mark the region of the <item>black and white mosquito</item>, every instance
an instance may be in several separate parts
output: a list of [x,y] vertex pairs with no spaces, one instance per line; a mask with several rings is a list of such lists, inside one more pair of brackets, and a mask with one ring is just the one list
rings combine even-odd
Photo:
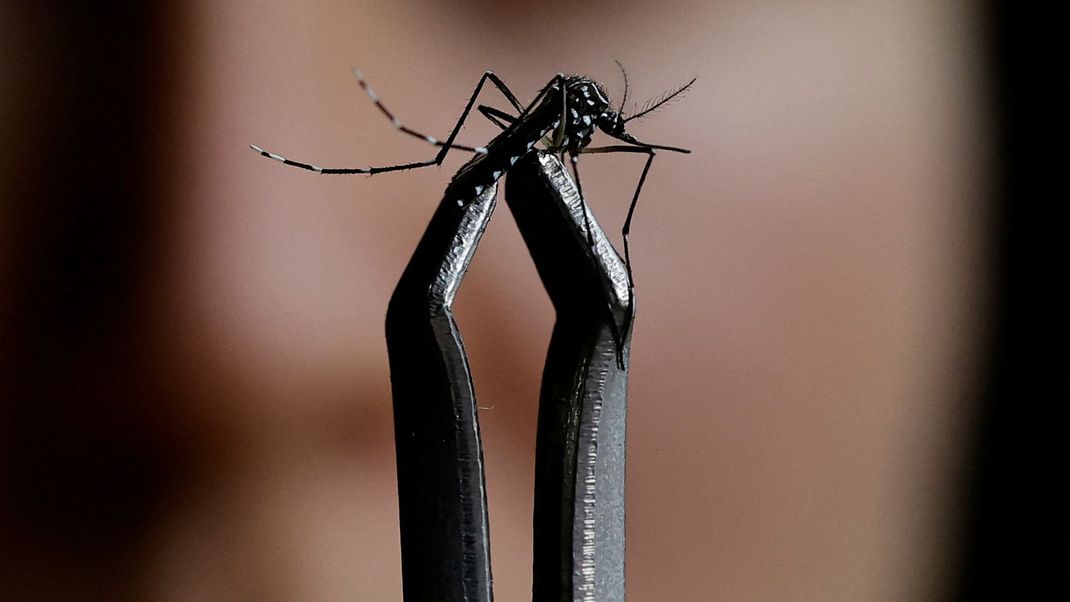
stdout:
[[[627,74],[621,66],[624,82],[624,95],[618,108],[613,107],[602,85],[585,76],[559,74],[546,84],[528,105],[524,106],[500,78],[489,70],[483,74],[453,129],[445,140],[426,135],[405,126],[382,102],[357,69],[353,71],[360,86],[379,109],[399,131],[441,148],[435,157],[428,160],[389,166],[342,168],[324,167],[292,160],[251,144],[252,149],[262,155],[288,165],[321,174],[374,174],[440,165],[450,150],[455,149],[475,153],[474,157],[456,172],[445,192],[460,207],[466,206],[482,193],[485,188],[497,182],[520,158],[529,153],[541,142],[547,151],[562,157],[568,154],[581,203],[583,198],[577,167],[579,155],[601,153],[639,153],[647,156],[622,228],[625,262],[628,274],[629,308],[634,298],[629,243],[630,228],[638,199],[657,150],[686,153],[690,150],[677,147],[641,142],[624,130],[627,122],[646,116],[681,95],[691,87],[695,79],[648,102],[630,115],[623,114],[628,92]],[[477,110],[503,131],[483,147],[458,144],[456,139],[484,86],[489,80],[508,101],[517,115],[486,105],[477,106]],[[596,147],[589,146],[596,129],[625,144]],[[626,339],[631,323],[630,319],[618,334],[619,341]],[[588,222],[587,229],[588,244],[594,245]]]

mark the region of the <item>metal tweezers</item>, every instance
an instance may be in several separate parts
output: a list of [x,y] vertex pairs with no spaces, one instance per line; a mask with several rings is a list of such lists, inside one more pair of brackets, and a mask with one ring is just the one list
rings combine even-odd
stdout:
[[[625,425],[629,336],[619,342],[614,333],[631,331],[630,282],[625,265],[585,204],[560,160],[555,155],[540,151],[526,154],[507,173],[506,199],[557,313],[542,380],[537,431],[534,509],[533,599],[537,601],[624,601],[624,527]],[[470,369],[452,308],[456,292],[495,206],[496,183],[463,207],[445,197],[434,214],[391,298],[386,323],[395,423],[404,599],[408,601],[488,601],[493,600],[485,477],[476,402]]]

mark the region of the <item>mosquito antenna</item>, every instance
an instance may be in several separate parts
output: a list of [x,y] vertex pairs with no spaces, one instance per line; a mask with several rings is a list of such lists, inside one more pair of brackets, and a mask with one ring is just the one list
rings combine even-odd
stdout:
[[619,105],[619,113],[623,112],[626,105],[629,88],[628,75],[622,63],[618,60],[614,59],[614,61],[618,67],[622,75],[624,86],[624,90],[622,99]]
[[624,119],[624,122],[639,118],[656,110],[680,95],[689,89],[698,78],[693,78],[690,82],[670,92],[663,94],[655,99],[647,102],[640,111]]

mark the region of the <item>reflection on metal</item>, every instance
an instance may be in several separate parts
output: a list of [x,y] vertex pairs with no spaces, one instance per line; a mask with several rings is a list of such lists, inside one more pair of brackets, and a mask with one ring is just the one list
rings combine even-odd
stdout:
[[[506,198],[557,313],[543,377],[538,419],[534,527],[534,600],[624,600],[624,507],[625,431],[628,340],[623,341],[624,367],[618,365],[614,331],[631,331],[621,326],[633,316],[627,304],[629,280],[624,264],[587,208],[561,162],[552,155],[542,152],[528,156],[507,175]],[[590,224],[594,247],[588,245],[586,223]]]
[[[615,332],[629,332],[628,270],[588,210],[560,161],[550,153],[534,152],[522,157],[508,173],[506,198],[557,313],[543,378],[537,433],[533,598],[537,600],[615,601],[624,599],[624,456],[628,340],[621,341],[625,363],[618,365]],[[405,600],[413,601],[488,601],[492,599],[485,482],[476,403],[470,370],[451,307],[455,293],[493,210],[496,186],[488,186],[472,202],[460,207],[447,191],[393,294],[386,321],[394,404]],[[594,245],[588,244],[588,222]]]
[[408,601],[480,601],[492,599],[485,483],[477,410],[470,370],[452,310],[452,300],[494,208],[497,184],[488,187],[470,204],[459,208],[448,193],[440,204],[396,288],[388,308],[386,329],[394,404],[404,596]]

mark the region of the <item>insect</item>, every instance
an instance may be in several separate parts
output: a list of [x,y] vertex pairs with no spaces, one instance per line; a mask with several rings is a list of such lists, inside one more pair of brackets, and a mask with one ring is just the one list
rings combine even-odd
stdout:
[[[445,194],[463,208],[504,175],[512,165],[542,142],[547,151],[561,156],[568,155],[581,200],[583,196],[577,165],[579,155],[601,153],[636,153],[648,155],[628,209],[622,231],[628,280],[629,308],[634,300],[634,282],[630,258],[629,236],[636,205],[657,150],[689,154],[687,149],[639,141],[624,129],[626,123],[651,113],[685,92],[694,84],[695,79],[647,103],[631,115],[623,115],[628,93],[627,74],[618,61],[624,79],[624,94],[619,108],[613,107],[602,85],[586,76],[558,74],[546,84],[527,106],[523,106],[515,95],[497,75],[489,70],[483,74],[453,129],[444,141],[421,133],[406,126],[386,107],[358,70],[353,70],[360,86],[378,108],[401,132],[440,147],[435,157],[428,160],[396,165],[372,167],[332,168],[292,160],[254,145],[250,147],[259,154],[291,166],[321,174],[375,174],[440,165],[452,148],[476,154],[453,176]],[[476,109],[503,131],[483,147],[462,145],[454,142],[488,80],[501,92],[518,114],[514,115],[493,107],[481,105]],[[596,129],[625,144],[596,147],[589,146]],[[615,334],[619,342],[627,338],[632,321],[628,319]],[[594,246],[588,222],[586,226],[588,244]],[[619,362],[624,360],[618,350]]]
[[[533,599],[624,599],[624,465],[627,365],[635,303],[627,237],[638,199],[657,150],[687,153],[683,148],[643,143],[625,131],[625,123],[651,113],[688,89],[695,80],[648,103],[628,116],[612,106],[603,87],[588,77],[557,75],[525,107],[493,72],[485,72],[449,136],[441,141],[404,126],[356,72],[360,86],[399,131],[440,147],[434,159],[384,167],[330,168],[294,161],[252,145],[254,151],[282,163],[321,174],[373,174],[439,165],[453,148],[475,154],[454,176],[392,295],[385,320],[393,399],[404,595],[406,600],[492,600],[485,471],[474,387],[458,325],[452,316],[452,299],[493,211],[499,178],[510,173],[505,197],[558,315],[547,358],[539,404],[533,549]],[[623,226],[624,260],[618,255],[584,202],[577,166],[580,153],[643,153],[646,159]],[[461,145],[455,139],[488,80],[506,97],[516,114],[481,104],[476,110],[503,130],[484,147]],[[589,146],[597,129],[623,143],[600,147]],[[570,157],[573,178],[569,178],[564,156]]]

